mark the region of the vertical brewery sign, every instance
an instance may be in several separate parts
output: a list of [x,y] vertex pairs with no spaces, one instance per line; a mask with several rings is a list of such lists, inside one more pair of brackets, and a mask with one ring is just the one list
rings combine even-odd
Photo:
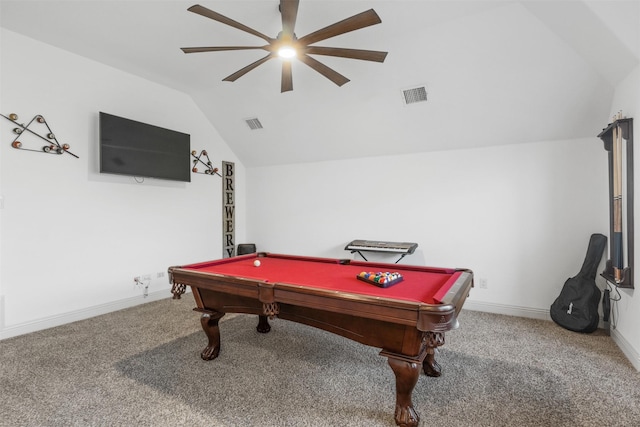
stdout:
[[223,174],[222,179],[222,203],[223,247],[223,258],[231,257],[235,256],[235,218],[234,214],[235,210],[234,180],[235,180],[234,167],[234,163],[222,161],[222,170]]

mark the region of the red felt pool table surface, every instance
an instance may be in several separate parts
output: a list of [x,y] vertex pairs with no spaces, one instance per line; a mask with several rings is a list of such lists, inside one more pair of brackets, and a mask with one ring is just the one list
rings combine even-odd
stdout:
[[[439,304],[460,275],[460,271],[449,269],[363,262],[350,260],[347,264],[334,259],[290,256],[270,253],[266,256],[254,254],[182,266],[182,268],[199,272],[244,278],[272,283],[282,283],[384,298],[405,300],[433,304]],[[382,288],[357,279],[357,275],[362,271],[385,272],[399,272],[403,277],[403,281],[386,288]],[[260,266],[254,266],[254,260],[260,260]]]

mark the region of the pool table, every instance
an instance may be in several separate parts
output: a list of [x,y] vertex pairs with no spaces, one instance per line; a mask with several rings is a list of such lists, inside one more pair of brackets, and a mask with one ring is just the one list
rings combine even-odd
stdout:
[[[434,358],[435,349],[444,344],[444,333],[457,327],[457,316],[473,284],[473,273],[466,269],[437,268],[266,253],[255,253],[236,257],[169,268],[169,277],[172,287],[173,298],[179,298],[190,286],[197,306],[194,310],[201,312],[201,324],[209,343],[200,355],[204,360],[211,360],[218,356],[220,348],[220,333],[218,322],[227,313],[246,313],[258,315],[257,332],[265,333],[270,331],[268,319],[276,317],[316,327],[382,350],[379,354],[387,358],[396,380],[395,423],[400,426],[418,426],[419,416],[412,405],[412,392],[422,369],[428,376],[440,376],[440,368]],[[402,281],[385,288],[356,278],[362,272],[396,272],[402,274]]]

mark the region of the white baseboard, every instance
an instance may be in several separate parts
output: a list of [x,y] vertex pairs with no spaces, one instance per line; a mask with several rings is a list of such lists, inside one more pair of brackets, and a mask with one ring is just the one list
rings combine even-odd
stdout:
[[544,320],[551,320],[550,314],[549,310],[537,309],[516,306],[495,304],[483,302],[474,301],[467,299],[463,307],[463,309],[506,315],[529,318]]
[[616,329],[611,329],[611,336],[614,341],[625,355],[638,372],[640,370],[640,355],[637,350],[633,348],[630,344]]
[[4,295],[0,295],[0,332],[4,329],[5,313],[5,297]]
[[[171,297],[170,292],[166,289],[150,292],[147,297],[141,295],[111,302],[90,307],[70,312],[43,318],[25,323],[0,328],[0,340],[30,333],[93,317],[104,314],[132,307],[138,305]],[[4,316],[4,308],[0,315]],[[2,297],[0,304],[4,302]],[[3,309],[4,306],[0,305]]]

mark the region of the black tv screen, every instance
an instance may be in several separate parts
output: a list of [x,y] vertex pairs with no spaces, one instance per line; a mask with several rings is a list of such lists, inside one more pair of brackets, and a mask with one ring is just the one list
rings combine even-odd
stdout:
[[100,112],[99,117],[100,141],[100,173],[107,173],[190,182],[191,173],[190,156],[190,135],[175,131]]

